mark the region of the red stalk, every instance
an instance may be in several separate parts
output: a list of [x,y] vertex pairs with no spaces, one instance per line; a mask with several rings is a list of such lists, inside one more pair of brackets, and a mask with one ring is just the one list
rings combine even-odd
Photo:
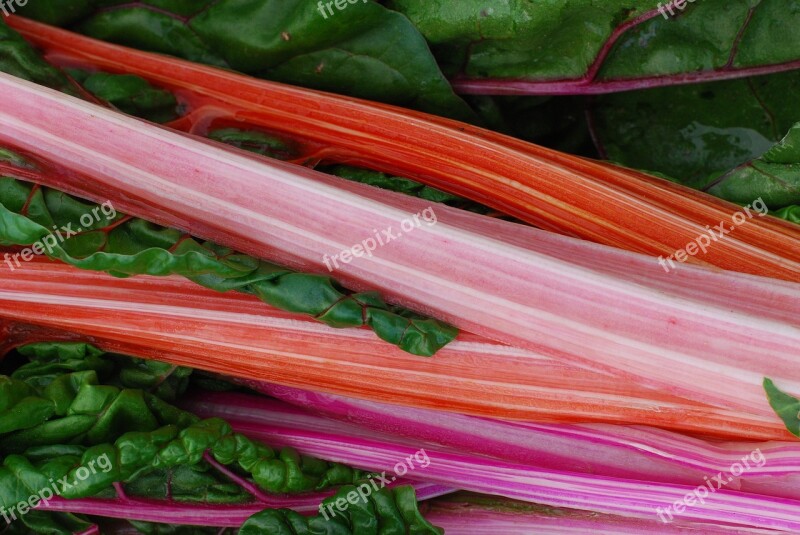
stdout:
[[[136,74],[178,93],[189,106],[189,115],[170,126],[202,134],[212,125],[233,123],[265,128],[307,141],[306,159],[358,164],[409,177],[472,199],[543,228],[638,252],[669,256],[720,223],[729,222],[739,207],[675,184],[637,172],[560,153],[457,122],[392,107],[258,80],[213,68],[113,45],[13,16],[8,22],[28,39],[44,49],[49,60],[58,65],[77,64],[110,71]],[[738,271],[800,282],[800,232],[794,225],[769,217],[753,219],[714,245],[703,255],[689,260]]]

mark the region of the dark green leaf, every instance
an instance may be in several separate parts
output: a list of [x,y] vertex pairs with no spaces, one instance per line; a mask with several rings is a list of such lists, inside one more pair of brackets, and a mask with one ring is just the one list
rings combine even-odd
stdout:
[[260,535],[266,533],[277,535],[393,535],[415,534],[420,535],[439,535],[445,532],[431,524],[420,514],[413,487],[400,486],[390,490],[384,488],[373,492],[368,483],[361,486],[361,493],[353,486],[342,487],[335,495],[324,500],[320,508],[320,514],[313,517],[305,517],[287,509],[266,510],[254,515],[243,524],[240,530],[240,535]]
[[[220,528],[207,528],[196,526],[186,526],[150,523],[135,521],[129,521],[131,525],[135,527],[138,532],[147,535],[220,535]],[[226,531],[221,533],[227,533]]]
[[5,376],[0,376],[0,434],[3,434],[35,427],[47,421],[56,411],[54,403],[50,400],[41,398],[36,390],[25,382]]
[[714,195],[742,204],[750,203],[756,195],[764,200],[768,206],[779,207],[800,203],[800,123],[793,126],[782,140],[773,146],[761,156],[715,178],[705,190]]
[[0,17],[0,71],[62,91],[74,94],[74,89],[62,72],[44,61],[34,49],[21,37],[7,26]]
[[245,503],[252,499],[251,495],[238,485],[232,482],[225,476],[209,468],[208,465],[199,464],[192,466],[178,466],[167,469],[160,469],[141,475],[125,485],[125,490],[127,495],[153,499],[173,499],[180,502],[224,504],[222,503]]
[[800,121],[800,70],[795,72],[748,79],[670,88],[663,88],[606,96],[598,99],[594,108],[596,136],[610,159],[631,167],[658,172],[697,189],[706,190],[725,199],[745,204],[762,197],[772,209],[799,203],[795,122]]
[[262,155],[282,160],[289,160],[298,156],[297,150],[290,141],[281,138],[277,136],[254,130],[242,130],[234,128],[225,128],[210,131],[207,137],[221,142],[230,145]]
[[233,69],[264,78],[407,106],[467,120],[477,119],[467,105],[455,95],[439,69],[425,40],[407,18],[372,1],[351,3],[342,11],[333,6],[333,14],[306,0],[231,0],[188,2],[184,0],[155,0],[134,3],[104,0],[82,1],[66,13],[59,13],[57,0],[36,0],[21,10],[25,15],[55,24],[69,25],[88,35],[138,48],[174,55],[194,61]]
[[133,75],[115,75],[101,72],[91,73],[81,73],[74,71],[70,71],[74,78],[89,92],[97,98],[112,105],[123,112],[155,122],[162,123],[169,122],[179,117],[177,100],[171,92],[154,87],[144,79]]
[[[784,63],[800,61],[800,40],[793,29],[800,23],[800,11],[791,0],[764,1],[760,0],[688,0],[682,9],[662,7],[670,2],[636,0],[559,0],[547,2],[487,2],[480,0],[460,0],[456,2],[433,2],[426,0],[389,0],[388,6],[407,15],[432,45],[438,60],[447,74],[474,79],[495,79],[494,87],[504,88],[504,80],[526,82],[525,90],[536,94],[603,91],[602,82],[621,82],[632,88],[680,82],[683,75],[700,76],[710,80],[721,78],[738,70],[757,67],[775,72],[785,69]],[[775,35],[787,36],[776,41]]]
[[10,534],[17,533],[28,535],[34,534],[41,535],[73,535],[87,531],[94,525],[79,516],[67,513],[61,513],[33,510],[19,517],[18,521],[13,523],[12,526],[16,525],[21,529],[17,532],[12,530]]
[[383,189],[394,191],[434,202],[441,203],[480,213],[489,213],[491,209],[468,200],[408,179],[366,169],[343,165],[336,165],[327,167],[321,167],[316,169],[330,174]]
[[420,0],[389,0],[388,5],[408,16],[434,48],[437,57],[446,73],[485,78],[569,79],[582,77],[618,24],[654,7],[652,3],[639,0],[610,0],[600,3],[589,0],[559,0],[545,3],[529,1],[515,2],[487,2],[479,0],[460,0],[456,3]]

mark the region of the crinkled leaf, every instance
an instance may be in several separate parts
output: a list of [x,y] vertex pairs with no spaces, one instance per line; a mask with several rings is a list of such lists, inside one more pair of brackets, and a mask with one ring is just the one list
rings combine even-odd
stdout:
[[[391,489],[382,489],[372,492],[367,484],[368,493],[364,492],[366,500],[357,493],[356,487],[350,486],[342,487],[335,495],[324,500],[321,509],[326,512],[312,517],[306,517],[287,509],[265,510],[250,517],[241,527],[239,535],[259,535],[266,533],[277,535],[403,535],[407,534],[430,535],[443,534],[443,530],[432,525],[420,513],[413,487],[402,486]],[[335,506],[337,501],[347,503],[343,512]],[[348,494],[352,494],[357,499],[347,500]]]
[[252,496],[240,486],[232,482],[225,476],[211,469],[206,465],[199,464],[192,466],[178,466],[166,469],[155,470],[140,476],[125,485],[126,494],[130,496],[138,496],[151,499],[173,499],[180,502],[207,503],[242,503],[251,500]]
[[24,429],[35,427],[47,421],[55,412],[55,404],[50,400],[41,398],[36,390],[25,382],[5,376],[0,376],[0,435]]
[[228,0],[187,2],[183,0],[154,0],[134,3],[103,0],[83,0],[73,3],[68,13],[59,12],[60,0],[36,0],[21,9],[25,15],[54,24],[65,25],[94,37],[135,47],[178,56],[194,61],[233,69],[264,78],[402,105],[463,119],[476,119],[469,107],[455,95],[441,72],[425,40],[407,18],[374,2],[346,3],[346,9],[323,14],[308,0]]
[[13,378],[22,380],[34,387],[41,390],[65,373],[81,371],[94,370],[102,382],[123,388],[141,389],[161,399],[171,402],[186,390],[193,370],[189,368],[176,366],[159,361],[108,354],[90,344],[78,342],[42,342],[24,345],[15,349],[18,353],[28,358],[29,362],[18,367],[13,373]]
[[[207,450],[220,464],[235,465],[251,475],[260,487],[272,492],[292,493],[323,489],[356,481],[363,477],[363,473],[335,463],[329,463],[301,456],[292,448],[285,448],[277,452],[238,433],[234,433],[227,423],[216,417],[196,423],[180,431],[177,437],[158,451],[153,460],[153,466],[168,468],[180,465],[197,464]],[[123,436],[118,445],[121,451],[125,448],[138,448],[140,442],[149,440],[147,433],[133,433]]]
[[[233,432],[229,424],[218,418],[196,421],[187,427],[165,426],[149,432],[129,432],[122,435],[113,443],[98,444],[85,450],[78,464],[71,458],[72,465],[67,465],[69,480],[75,482],[71,488],[65,490],[62,495],[67,498],[91,496],[117,482],[129,483],[156,471],[155,482],[164,482],[163,473],[181,467],[193,467],[205,464],[204,455],[208,452],[221,464],[234,466],[250,475],[263,490],[276,493],[298,493],[324,489],[336,485],[355,482],[364,477],[364,473],[338,464],[303,458],[288,447],[278,452],[264,445]],[[75,477],[77,470],[96,459],[106,459],[103,464],[111,468],[100,470],[83,479]],[[216,487],[208,495],[228,501],[238,495],[232,488]],[[183,490],[190,501],[196,501],[198,488],[193,490],[180,487],[175,491]],[[153,485],[153,478],[144,480],[144,485]],[[0,472],[0,485],[3,476]]]
[[[132,483],[132,491],[197,501],[213,498],[217,503],[241,501],[243,489],[211,472],[204,456],[209,453],[216,462],[251,476],[260,487],[271,492],[291,493],[318,490],[359,481],[367,474],[343,465],[300,455],[291,448],[276,450],[234,432],[229,424],[218,418],[203,420],[170,404],[159,397],[140,390],[99,383],[96,368],[103,368],[111,381],[119,381],[133,359],[116,355],[106,355],[91,345],[68,342],[45,342],[22,346],[18,352],[27,356],[30,362],[18,366],[15,372],[26,380],[0,375],[0,422],[6,422],[33,398],[47,405],[42,424],[30,417],[0,439],[0,454],[6,455],[6,472],[0,471],[0,496],[13,498],[29,486],[55,474],[60,478],[90,461],[105,458],[108,468],[77,480],[64,496],[78,497],[91,496],[117,482]],[[103,358],[113,362],[111,372],[102,362]],[[86,361],[85,370],[75,363]]]
[[129,358],[117,359],[117,381],[122,385],[128,388],[135,388],[144,390],[154,395],[158,398],[172,403],[187,390],[192,373],[192,369],[149,359]]
[[[381,338],[413,354],[429,357],[456,337],[458,330],[442,322],[387,305],[376,292],[350,293],[329,276],[300,273],[232,251],[209,242],[201,243],[185,234],[117,213],[110,204],[97,205],[82,201],[51,188],[34,188],[30,184],[10,178],[0,178],[0,243],[19,245],[44,244],[45,254],[80,268],[107,272],[117,276],[178,274],[206,287],[222,292],[235,290],[256,295],[261,300],[279,309],[311,316],[331,326],[340,328],[368,326]],[[95,214],[90,224],[81,224],[87,214]],[[60,231],[66,237],[70,231],[78,233],[62,241]]]
[[141,390],[125,389],[99,384],[95,371],[86,371],[62,375],[40,393],[42,400],[51,403],[53,417],[35,426],[22,428],[0,439],[0,450],[19,452],[31,446],[59,443],[81,443],[94,444],[111,440],[130,430],[152,430],[163,424],[149,407],[148,398]]
[[24,345],[15,349],[22,355],[27,357],[29,361],[16,369],[13,374],[13,378],[23,381],[40,390],[45,388],[58,378],[66,373],[93,370],[102,378],[108,377],[114,369],[114,363],[103,357],[104,352],[89,344],[70,342],[43,342]]
[[[189,374],[184,372],[175,380],[168,371],[176,368],[160,363],[146,365],[138,359],[106,354],[90,344],[70,342],[40,342],[17,347],[18,354],[29,359],[14,370],[11,376],[0,376],[0,434],[6,434],[0,440],[0,448],[6,452],[20,452],[32,446],[47,446],[55,444],[92,444],[116,439],[124,432],[132,430],[151,430],[170,423],[184,428],[199,419],[169,404],[156,394],[174,398],[176,394],[176,382],[182,386]],[[140,386],[148,386],[150,391],[140,390]]]
[[256,484],[267,491],[278,493],[299,493],[325,489],[331,486],[356,483],[368,474],[337,464],[303,457],[288,448],[278,452],[233,432],[228,424],[217,418],[197,422],[182,429],[175,426],[166,426],[150,432],[127,432],[112,443],[105,443],[87,447],[58,445],[33,447],[23,454],[6,455],[0,468],[0,507],[9,507],[51,486],[53,481],[66,481],[67,485],[59,483],[58,494],[67,499],[110,494],[114,482],[128,483],[133,494],[141,494],[150,498],[161,496],[180,501],[224,503],[242,503],[252,498],[235,484],[209,474],[204,455],[208,452],[219,462],[251,475]]

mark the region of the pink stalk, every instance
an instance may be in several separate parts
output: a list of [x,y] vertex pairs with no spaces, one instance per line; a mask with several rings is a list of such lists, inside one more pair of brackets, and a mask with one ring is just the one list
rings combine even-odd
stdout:
[[[444,528],[446,534],[467,535],[530,535],[534,532],[538,535],[565,533],[611,535],[648,535],[652,533],[701,535],[774,535],[785,532],[779,531],[704,523],[685,523],[664,524],[658,521],[637,519],[576,510],[554,508],[494,500],[485,505],[479,497],[438,500],[420,506],[424,516],[434,524]],[[165,505],[152,500],[136,500],[127,505],[110,500],[94,499],[68,500],[54,498],[48,505],[41,504],[38,509],[54,511],[80,511],[84,514],[120,519],[162,523],[222,527],[239,527],[249,515],[259,510],[254,506],[199,506],[191,504],[175,504]],[[114,526],[112,533],[119,535],[137,535],[141,533],[130,526]]]
[[251,408],[241,412],[238,420],[225,405],[219,411],[202,401],[190,405],[193,411],[206,416],[220,416],[226,418],[236,430],[249,436],[276,444],[294,447],[303,453],[380,472],[390,479],[396,475],[529,502],[653,520],[661,517],[696,522],[711,522],[771,529],[800,530],[800,501],[745,493],[726,489],[710,491],[701,504],[695,499],[694,506],[667,515],[665,510],[707,484],[704,478],[691,485],[680,485],[547,469],[478,456],[402,439],[377,438],[373,432],[355,432],[353,427],[344,425],[333,432],[313,421],[313,416],[306,419],[296,417],[296,410],[291,408],[284,415],[278,403],[254,416]]
[[[727,437],[776,438],[789,436],[781,421],[773,415],[757,416],[704,406],[642,387],[584,367],[570,365],[537,353],[508,347],[465,333],[431,359],[421,359],[384,344],[371,331],[351,329],[339,330],[268,307],[252,296],[233,293],[219,294],[178,278],[139,277],[120,279],[40,259],[12,272],[0,269],[0,314],[21,324],[5,327],[6,349],[31,341],[74,337],[61,331],[72,332],[104,349],[242,377],[256,378],[286,385],[393,403],[481,415],[542,421],[599,421],[648,424],[657,413],[659,426]],[[25,323],[50,328],[40,333],[25,327]]]
[[[398,437],[432,442],[458,451],[490,456],[532,466],[640,480],[692,485],[710,474],[728,473],[733,465],[748,463],[741,476],[725,484],[727,489],[800,500],[800,442],[713,442],[650,427],[595,424],[550,424],[515,422],[397,406],[290,388],[267,383],[247,382],[248,386],[289,403],[352,425],[361,430],[367,429]],[[209,393],[192,403],[200,407],[212,408],[216,414],[256,421],[287,423],[284,418],[307,422],[309,426],[326,426],[325,419],[294,412],[254,396]]]
[[529,506],[512,501],[492,500],[469,496],[455,496],[433,502],[425,513],[426,518],[436,525],[444,528],[446,533],[454,533],[460,535],[528,535],[585,534],[602,535],[650,535],[654,533],[665,535],[687,534],[691,535],[754,534],[773,535],[784,532],[769,529],[749,528],[707,523],[692,523],[684,522],[664,523],[658,520],[649,520],[602,514],[572,509],[554,508],[533,505]]
[[[485,217],[437,206],[437,225],[424,225],[376,250],[373,258],[363,257],[341,265],[336,275],[356,288],[377,287],[397,302],[437,316],[471,332],[551,356],[608,370],[624,379],[714,405],[765,416],[772,414],[761,389],[763,375],[773,377],[782,389],[800,393],[800,368],[795,363],[800,342],[800,285],[689,266],[665,275],[652,258],[653,285],[623,266],[643,263],[637,255],[558,237],[566,246],[581,250],[582,260],[566,261],[549,251],[552,237],[541,231],[495,221],[490,228],[505,228],[504,233],[490,233]],[[398,228],[399,222],[428,207],[426,202],[380,192],[380,198],[368,187],[275,161],[260,162],[3,74],[0,79],[5,108],[0,114],[0,141],[54,163],[52,185],[96,200],[111,199],[118,209],[216,241],[245,252],[308,270],[323,270],[324,260],[373,236],[377,229]],[[694,296],[670,287],[698,286]],[[611,269],[595,269],[591,263],[618,266]],[[523,248],[509,242],[527,241]]]

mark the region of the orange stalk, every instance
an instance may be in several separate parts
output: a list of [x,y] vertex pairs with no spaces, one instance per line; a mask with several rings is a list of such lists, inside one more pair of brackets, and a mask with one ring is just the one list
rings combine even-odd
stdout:
[[601,422],[652,425],[696,434],[753,440],[784,439],[790,437],[778,418],[712,407],[625,381],[601,371],[578,366],[523,349],[512,348],[465,333],[430,359],[422,359],[385,344],[367,329],[335,329],[266,306],[255,297],[236,293],[222,294],[202,288],[182,278],[141,276],[122,280],[39,258],[14,271],[0,269],[0,308],[3,316],[14,323],[0,326],[4,341],[3,350],[34,341],[77,338],[96,344],[106,350],[145,357],[220,373],[358,398],[473,415],[535,421],[566,422]]
[[[215,126],[259,127],[306,142],[304,160],[357,164],[411,178],[482,203],[539,227],[646,254],[668,257],[724,221],[727,227],[739,207],[704,194],[642,173],[557,152],[462,123],[390,106],[269,82],[168,57],[129,49],[12,16],[8,23],[45,51],[47,59],[58,65],[74,65],[134,74],[176,92],[188,107],[188,115],[169,126],[200,135]],[[800,282],[800,230],[794,225],[769,217],[752,219],[709,247],[707,253],[688,259],[726,269]]]

